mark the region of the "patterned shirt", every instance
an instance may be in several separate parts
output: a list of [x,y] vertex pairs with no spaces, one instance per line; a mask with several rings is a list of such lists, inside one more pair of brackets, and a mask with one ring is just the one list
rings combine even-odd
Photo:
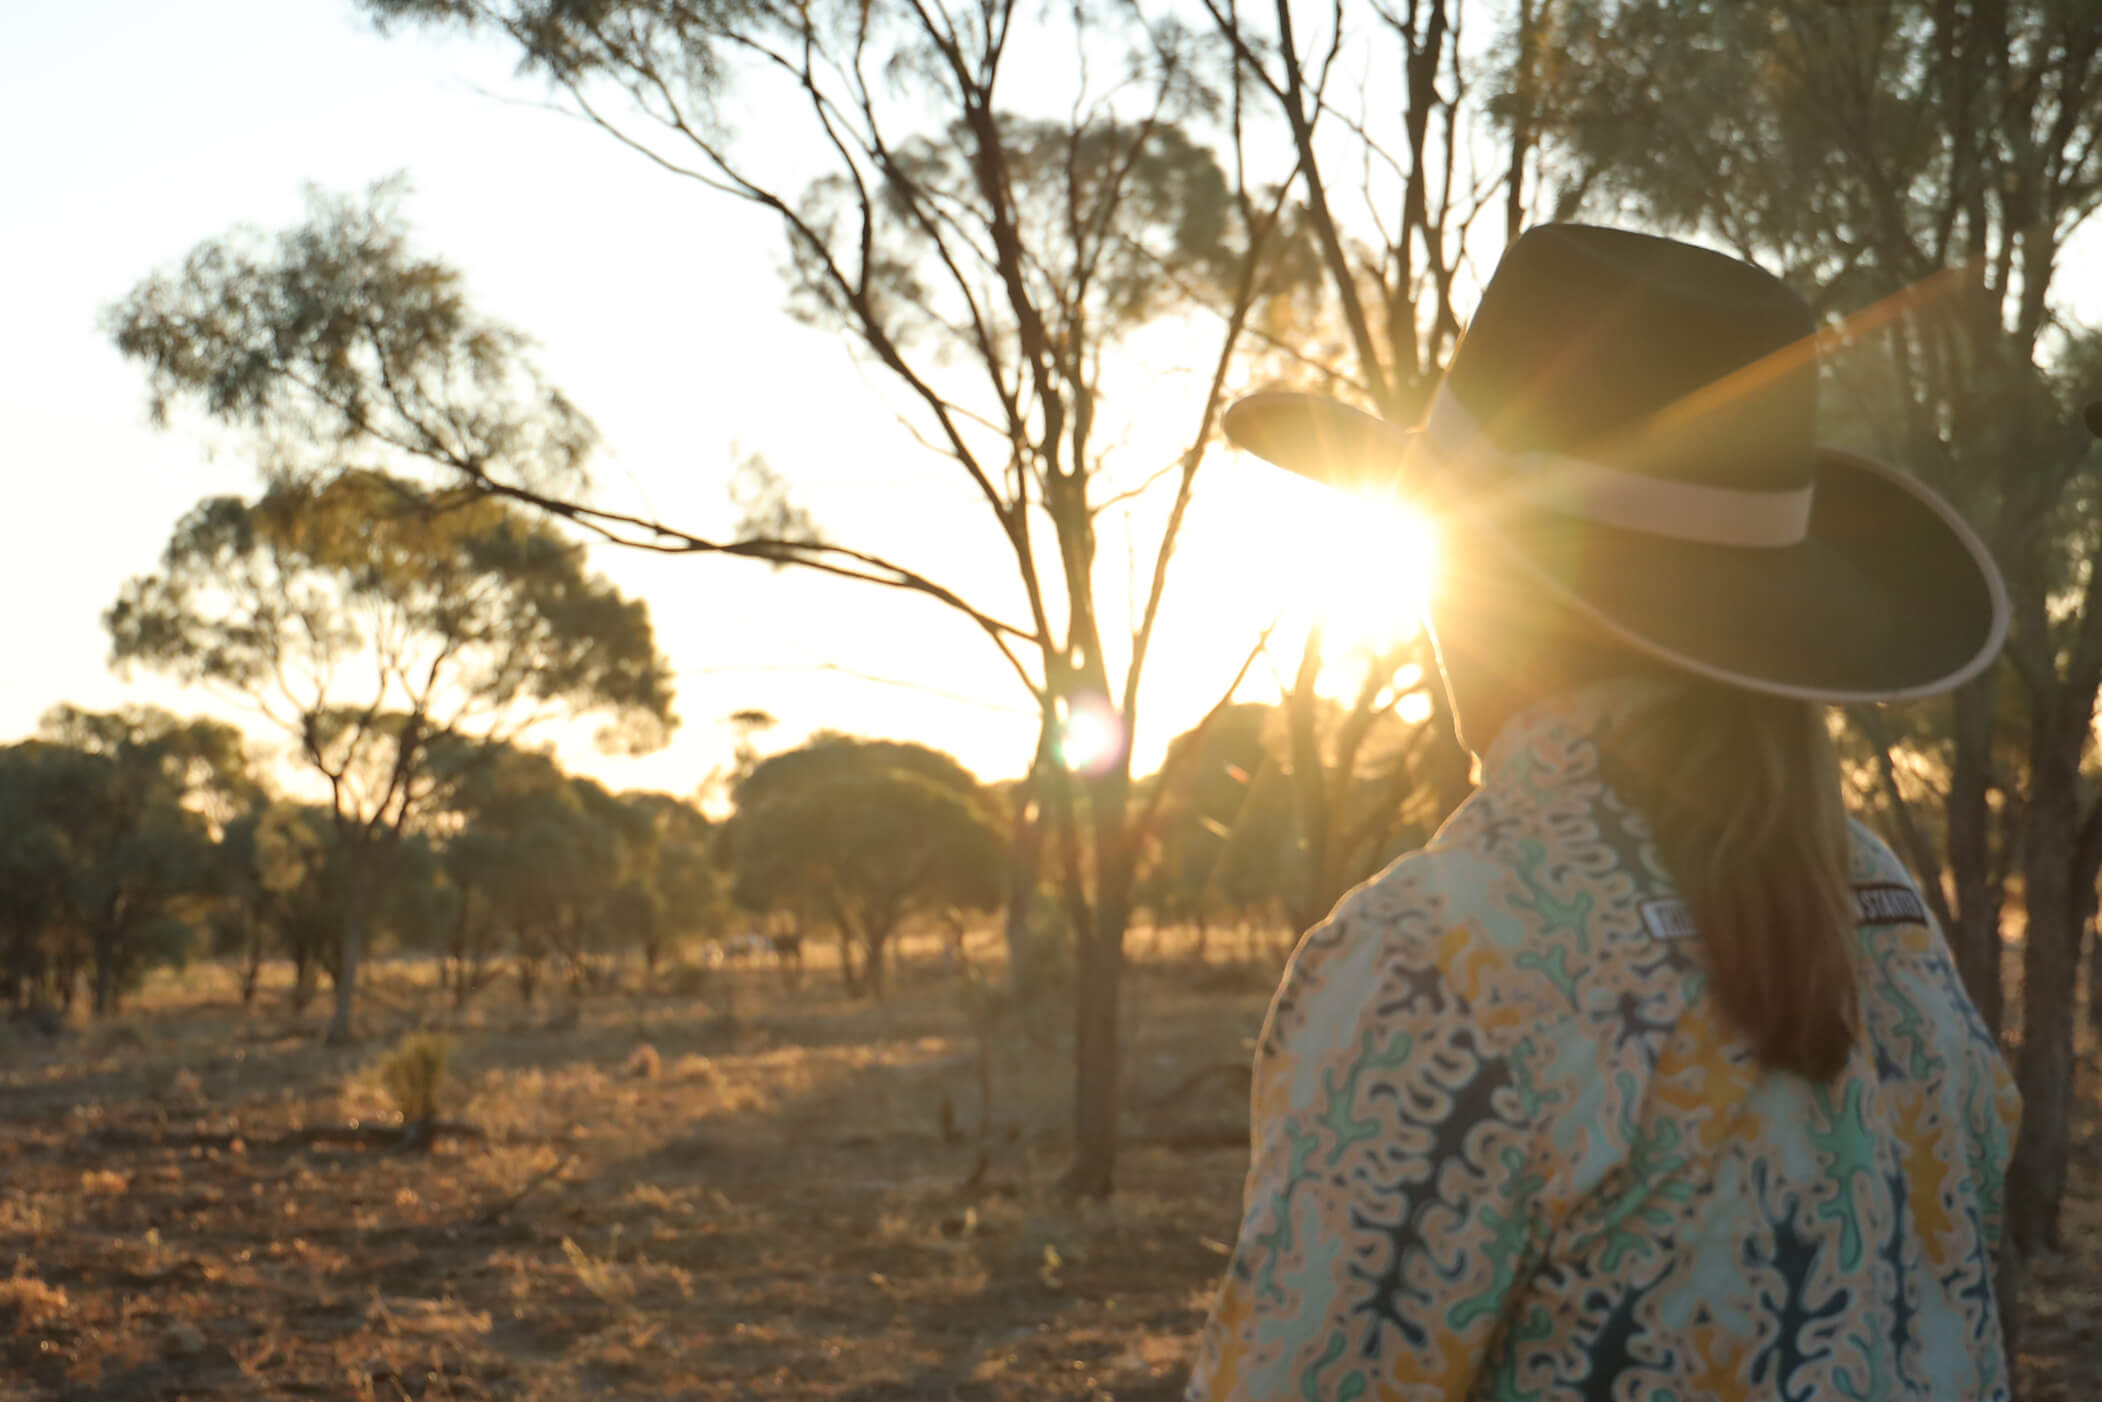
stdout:
[[1190,1399],[1695,1402],[1699,1399],[2002,1399],[2009,1386],[1993,1291],[2004,1174],[2020,1104],[2010,1079],[1901,863],[1864,828],[1852,832],[1864,1029],[1847,1068],[1829,1086],[1761,1068],[1705,992],[1697,945],[1642,822],[1600,779],[1596,737],[1669,690],[1626,680],[1576,691],[1512,721],[1484,759],[1484,784],[1428,845],[1350,894],[1298,947],[1271,1008],[1255,1055],[1252,1156],[1239,1240],[1199,1351]]

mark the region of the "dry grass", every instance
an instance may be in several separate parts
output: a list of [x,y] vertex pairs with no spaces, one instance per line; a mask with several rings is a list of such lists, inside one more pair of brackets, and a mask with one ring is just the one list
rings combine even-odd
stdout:
[[[1133,1095],[1118,1197],[1107,1205],[1066,1205],[1053,1188],[1065,1154],[1063,1047],[1016,1036],[997,1059],[995,1120],[980,1133],[971,1027],[928,959],[884,1007],[844,1003],[818,967],[791,993],[767,967],[716,975],[700,996],[615,995],[585,1003],[574,1027],[493,996],[465,1017],[444,1011],[420,970],[383,966],[364,1046],[329,1049],[283,1007],[281,983],[244,1015],[226,978],[206,970],[151,989],[123,1035],[93,1028],[58,1043],[17,1042],[0,1069],[0,1398],[656,1398],[880,1401],[1174,1398],[1234,1224],[1244,1156],[1237,1148],[1184,1148],[1240,1126],[1246,1102],[1230,1077],[1204,1079],[1164,1110],[1153,1101],[1199,1067],[1243,1059],[1266,996],[1261,977],[1191,979],[1155,966],[1134,974],[1129,1039]],[[2028,1402],[2085,1399],[2102,1345],[2102,1119],[2088,1101],[2067,1222],[2070,1253],[2031,1272]],[[478,1123],[489,1137],[422,1155],[299,1140],[312,1127],[399,1121],[373,1066],[404,1035],[425,1030],[453,1037],[446,1115]]]
[[[886,1006],[847,1004],[817,966],[792,993],[769,967],[729,971],[698,997],[610,996],[587,1002],[572,1028],[493,996],[471,1017],[452,1017],[415,969],[382,967],[363,1045],[339,1050],[316,1042],[323,1009],[295,1019],[273,983],[255,1012],[241,1011],[230,980],[206,970],[150,989],[125,1026],[15,1045],[0,1066],[0,1272],[0,1397],[614,1398],[1172,1398],[1237,1206],[1241,1155],[1147,1146],[1162,1125],[1135,1113],[1120,1198],[1107,1208],[1068,1208],[1052,1186],[1064,1159],[1062,1049],[1019,1042],[1002,1053],[986,1171],[969,1187],[980,1149],[971,1028],[927,959]],[[1135,979],[1134,1077],[1153,1093],[1200,1060],[1240,1058],[1262,1012],[1262,993],[1187,995],[1156,975]],[[318,1126],[399,1123],[402,1108],[375,1069],[401,1038],[421,1031],[453,1038],[445,1116],[477,1123],[489,1137],[422,1155],[300,1140]],[[1177,1116],[1234,1124],[1238,1097],[1228,1089]]]

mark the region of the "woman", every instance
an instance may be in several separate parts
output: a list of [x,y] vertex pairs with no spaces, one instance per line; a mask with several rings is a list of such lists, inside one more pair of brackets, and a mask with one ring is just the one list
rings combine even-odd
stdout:
[[2005,594],[1983,547],[1943,503],[1891,469],[1815,445],[1813,322],[1803,302],[1757,268],[1689,244],[1558,224],[1530,231],[1504,257],[1421,431],[1406,436],[1328,400],[1258,395],[1229,414],[1228,434],[1270,461],[1332,482],[1410,491],[1446,522],[1444,579],[1430,621],[1462,740],[1477,753],[1480,788],[1430,843],[1349,895],[1296,952],[1258,1043],[1252,1102],[1254,1150],[1239,1241],[1200,1350],[1189,1394],[1202,1399],[1969,1399],[2007,1396],[1992,1273],[2017,1097],[1906,872],[1883,845],[1845,816],[1824,706],[1930,695],[1978,674],[2005,634]]

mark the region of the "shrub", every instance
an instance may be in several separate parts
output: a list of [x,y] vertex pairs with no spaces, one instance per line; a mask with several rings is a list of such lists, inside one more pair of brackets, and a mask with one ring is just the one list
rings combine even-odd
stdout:
[[17,1260],[12,1277],[0,1277],[0,1324],[10,1325],[13,1330],[37,1329],[69,1312],[70,1303],[64,1289],[50,1285],[29,1272],[24,1262]]
[[435,1033],[411,1033],[382,1059],[377,1069],[377,1080],[407,1123],[427,1122],[436,1117],[441,1088],[445,1079],[454,1042],[449,1038]]

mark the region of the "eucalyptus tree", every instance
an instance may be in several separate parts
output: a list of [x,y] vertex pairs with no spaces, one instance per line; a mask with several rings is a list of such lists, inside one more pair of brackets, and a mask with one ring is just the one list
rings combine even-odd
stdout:
[[804,746],[767,758],[738,787],[728,835],[734,860],[736,901],[750,909],[766,910],[805,902],[838,933],[844,978],[850,993],[879,996],[884,992],[889,945],[911,919],[999,906],[1008,854],[986,795],[976,779],[946,754],[912,744],[822,734]]
[[727,901],[726,879],[717,857],[716,829],[692,802],[665,793],[634,792],[618,796],[631,818],[632,865],[619,898],[627,913],[626,922],[643,957],[645,975],[653,978],[666,951],[685,938],[721,932]]
[[[377,21],[462,26],[501,37],[581,115],[661,169],[775,217],[786,241],[793,307],[845,337],[891,384],[926,452],[927,492],[967,488],[1012,579],[1006,588],[976,592],[945,576],[953,551],[929,548],[922,564],[805,531],[722,539],[597,505],[569,475],[591,443],[588,423],[515,354],[518,338],[467,309],[450,269],[410,254],[384,199],[363,210],[331,203],[267,250],[239,236],[202,246],[181,269],[143,289],[112,318],[121,345],[150,364],[159,396],[194,397],[215,415],[324,441],[367,441],[450,474],[446,480],[529,500],[616,540],[652,550],[742,555],[858,579],[937,601],[967,619],[1031,698],[1042,723],[1029,787],[1016,796],[1012,918],[1027,912],[1043,860],[1053,857],[1077,953],[1074,1189],[1108,1192],[1113,1172],[1121,956],[1140,844],[1127,757],[1175,546],[1248,309],[1266,289],[1263,249],[1282,193],[1250,188],[1220,151],[1238,132],[1205,83],[1193,39],[1175,19],[1120,7],[1025,13],[1009,0],[975,0],[949,8],[904,3],[723,5],[666,0],[577,5],[540,0],[366,0]],[[1136,331],[1172,316],[1201,285],[1224,310],[1161,474],[1115,451],[1129,412],[1103,392],[1109,369]],[[1098,554],[1105,518],[1141,499],[1156,530],[1135,543],[1128,631]],[[1102,764],[1079,776],[1059,765],[1061,733],[1077,713],[1106,718],[1122,738]],[[1020,112],[995,99],[1055,61],[1071,71],[1049,111]],[[731,112],[765,110],[765,151],[730,136]]]
[[192,931],[217,888],[212,845],[227,818],[254,799],[260,784],[239,730],[223,721],[178,717],[156,707],[132,706],[101,714],[64,704],[43,715],[38,728],[42,740],[95,762],[79,773],[85,787],[59,801],[73,817],[68,836],[73,855],[69,883],[80,922],[89,936],[94,974],[93,1009],[99,1014],[114,1013],[121,992],[148,961],[171,962],[185,956]]
[[44,770],[50,747],[33,743],[0,749],[0,975],[14,1011],[70,1007],[85,955],[61,925],[69,860],[62,831],[49,817]]
[[[288,999],[293,1012],[301,1014],[310,1006],[323,973],[334,979],[341,976],[341,929],[344,911],[350,899],[351,855],[330,807],[318,804],[298,804],[277,815],[281,839],[287,848],[288,869],[280,873],[284,883],[269,903],[269,933],[280,953],[292,963],[293,982]],[[377,892],[369,891],[363,898],[368,915],[377,903]]]
[[1279,803],[1280,766],[1268,737],[1278,716],[1271,706],[1240,702],[1171,741],[1166,776],[1149,776],[1149,786],[1166,786],[1154,827],[1155,848],[1140,892],[1156,926],[1188,924],[1196,929],[1198,958],[1207,957],[1211,924],[1220,916],[1281,900],[1289,884],[1284,867],[1292,858],[1297,836],[1289,801]]
[[[1554,0],[1521,0],[1485,10],[1453,0],[1310,5],[1287,0],[1199,0],[1216,38],[1229,54],[1235,95],[1254,122],[1261,113],[1293,156],[1289,292],[1257,330],[1269,378],[1350,398],[1397,424],[1419,421],[1461,335],[1469,292],[1493,257],[1535,215],[1540,196],[1536,92]],[[1282,761],[1306,859],[1289,907],[1302,927],[1322,917],[1341,892],[1376,868],[1386,845],[1364,840],[1362,809],[1401,805],[1447,813],[1468,793],[1468,762],[1456,739],[1442,689],[1419,686],[1435,665],[1427,633],[1400,628],[1391,640],[1349,649],[1319,626],[1309,630],[1284,695],[1290,754]],[[1323,694],[1323,685],[1345,670],[1357,676],[1340,712]],[[1429,713],[1398,727],[1396,708],[1412,692],[1429,702]],[[1392,537],[1356,547],[1399,557],[1422,544]],[[1367,741],[1409,729],[1405,761]]]
[[[1291,696],[1280,705],[1240,704],[1175,739],[1164,767],[1158,853],[1146,887],[1158,914],[1203,922],[1220,912],[1260,921],[1280,915],[1297,932],[1320,921],[1352,884],[1425,841],[1447,811],[1439,775],[1441,734],[1435,727],[1395,715],[1392,703],[1375,704],[1360,691],[1346,702],[1313,697],[1314,744],[1309,745]],[[1319,840],[1310,840],[1307,789],[1293,771],[1300,766],[1320,768],[1321,806],[1311,813]]]
[[92,1009],[98,1016],[116,1013],[123,993],[151,964],[181,961],[218,887],[210,811],[251,790],[254,782],[239,734],[223,722],[181,719],[154,708],[134,707],[105,715],[62,706],[42,718],[40,738],[0,750],[0,866],[8,891],[0,919],[9,947],[6,963],[19,1001],[38,988],[69,1003],[76,969],[92,974]]
[[136,789],[172,795],[191,805],[214,831],[264,797],[263,781],[249,743],[238,728],[222,720],[200,717],[180,717],[155,706],[129,705],[110,712],[95,712],[64,703],[46,712],[39,720],[39,739],[116,760]]
[[326,859],[327,836],[317,828],[308,809],[290,801],[279,799],[255,802],[222,825],[217,854],[219,909],[215,923],[220,951],[238,960],[243,1006],[253,1004],[266,962],[273,953],[294,953],[284,933],[293,899]]
[[553,969],[565,968],[579,992],[601,978],[610,958],[652,937],[659,895],[650,883],[657,836],[647,810],[608,793],[595,782],[565,773],[549,754],[513,745],[494,745],[472,754],[444,799],[437,849],[450,894],[449,932],[442,944],[454,1004],[462,1005],[486,982],[496,957],[508,953],[524,1001],[533,1002]]
[[654,914],[655,894],[649,883],[651,826],[646,816],[590,778],[566,775],[562,795],[566,803],[566,836],[545,861],[538,880],[550,918],[554,952],[566,968],[574,992],[580,994],[615,981],[620,957],[647,935]]
[[101,797],[109,791],[109,761],[67,747],[34,740],[0,748],[0,926],[6,932],[10,981],[18,1007],[54,1002],[64,1009],[72,1007],[81,973],[92,967],[87,928],[90,919],[77,878],[98,843],[108,837]]
[[335,1003],[329,1038],[348,1038],[367,923],[388,859],[406,833],[458,777],[462,763],[432,764],[434,746],[465,754],[595,712],[607,718],[601,743],[641,750],[659,744],[672,723],[669,669],[656,650],[646,608],[587,571],[582,547],[496,498],[454,498],[376,470],[347,470],[331,475],[285,477],[255,499],[209,497],[178,522],[158,571],[130,580],[106,615],[116,665],[145,667],[225,695],[285,734],[326,791],[345,876],[334,957]]

